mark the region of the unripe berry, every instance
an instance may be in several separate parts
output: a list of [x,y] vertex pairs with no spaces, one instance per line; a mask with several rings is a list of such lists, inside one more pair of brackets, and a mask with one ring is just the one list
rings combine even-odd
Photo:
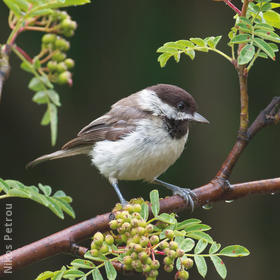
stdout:
[[124,268],[124,270],[128,271],[133,269],[130,263],[130,265],[126,265],[125,263]]
[[131,221],[131,225],[134,227],[138,227],[139,226],[139,222],[140,222],[137,218],[133,218]]
[[117,211],[116,213],[115,211],[115,218],[116,220],[121,218],[122,216],[122,215],[121,211]]
[[133,205],[133,211],[136,212],[140,212],[141,210],[141,205],[140,204],[137,204]]
[[134,235],[132,239],[134,243],[135,243],[139,244],[140,242],[140,236],[138,235]]
[[167,255],[168,255],[168,257],[172,258],[170,259],[175,259],[177,256],[176,252],[174,250],[170,250]]
[[164,249],[169,247],[169,243],[167,241],[163,241],[160,243],[160,247],[163,251]]
[[151,270],[151,266],[147,264],[143,265],[143,272],[146,273],[150,272]]
[[130,223],[126,222],[125,221],[122,225],[122,229],[123,228],[125,232],[130,230],[131,227]]
[[67,69],[67,67],[65,63],[63,62],[61,62],[57,64],[56,68],[57,72],[62,73],[60,72],[65,72]]
[[143,219],[141,220],[139,220],[139,226],[140,226],[146,229],[146,225],[147,225],[145,220]]
[[167,265],[165,263],[164,268],[164,270],[167,272],[172,272],[174,268],[174,265],[173,264]]
[[142,264],[140,260],[133,260],[132,262],[132,266],[135,270],[138,269],[142,268]]
[[104,242],[99,251],[101,254],[105,254],[105,253],[109,252],[109,248],[107,244],[105,243]]
[[189,273],[187,271],[183,270],[179,271],[176,273],[177,279],[183,280],[187,280],[189,277]]
[[181,249],[177,249],[176,251],[177,257],[182,257],[184,255],[184,251]]
[[151,270],[149,273],[149,277],[157,277],[158,275],[158,270]]
[[174,241],[171,241],[169,244],[169,248],[173,250],[177,250],[178,247],[178,243]]
[[144,251],[143,251],[139,253],[138,256],[138,257],[141,261],[141,262],[145,263],[146,259],[147,261],[148,256],[146,252]]
[[67,18],[63,20],[62,21],[60,25],[61,28],[64,29],[72,29],[70,28],[72,23],[70,22],[72,22],[70,18]]
[[74,34],[74,30],[70,30],[66,29],[63,31],[63,35],[66,37],[72,37]]
[[148,276],[147,278],[146,276],[146,280],[156,280],[156,277],[152,277]]
[[138,259],[138,254],[135,252],[134,251],[131,255],[131,258],[134,260]]
[[132,213],[132,217],[134,218],[141,219],[141,215],[137,212],[133,212],[135,213]]
[[151,268],[157,270],[160,266],[160,264],[158,260],[153,260],[151,264]]
[[149,241],[149,239],[147,237],[143,236],[142,236],[140,240],[140,244],[142,247],[146,247],[148,245]]
[[66,56],[65,54],[59,51],[57,51],[53,54],[52,59],[55,61],[60,62],[64,60],[65,60]]
[[164,254],[167,255],[168,255],[168,254],[170,250],[169,248],[165,248],[164,250]]
[[173,264],[174,259],[173,261],[170,257],[166,256],[165,258],[164,256],[163,262],[164,260],[164,264],[169,265]]
[[114,243],[114,239],[112,235],[108,234],[107,236],[106,234],[105,241],[108,245],[112,245]]
[[66,71],[61,73],[60,73],[57,79],[57,82],[60,84],[64,84],[69,83],[70,80],[71,82],[71,76],[72,76],[70,72]]
[[70,47],[70,43],[66,40],[58,36],[55,42],[55,47],[60,50],[65,51],[69,50]]
[[170,239],[172,239],[174,236],[174,231],[172,230],[166,230],[165,232],[165,236]]
[[137,234],[142,235],[143,235],[147,232],[146,231],[143,227],[139,226],[138,228],[137,226]]
[[150,241],[152,245],[158,244],[159,242],[159,237],[157,235],[153,235],[150,237]]
[[118,224],[116,220],[111,220],[109,223],[109,225],[112,230],[116,230],[118,226]]
[[125,207],[125,211],[126,210],[130,213],[134,212],[133,211],[133,205],[129,204],[128,203]]
[[42,42],[45,44],[54,43],[56,39],[56,35],[54,34],[45,34],[42,38]]
[[187,269],[189,269],[193,267],[193,260],[190,258],[186,258],[181,261],[181,262],[183,266]]
[[146,261],[146,264],[151,265],[152,261],[151,257],[148,257]]
[[146,227],[146,229],[148,233],[152,233],[154,229],[154,226],[152,224],[148,224]]
[[141,245],[139,244],[135,244],[134,247],[134,251],[138,253],[142,251],[143,249]]
[[63,11],[60,11],[59,13],[59,17],[62,21],[63,20],[70,17],[69,16],[67,13],[68,12]]
[[132,257],[130,256],[125,256],[123,259],[123,263],[126,265],[130,265],[132,262]]
[[102,233],[100,232],[96,232],[93,237],[93,239],[96,245],[101,244],[103,243],[104,239],[104,237]]
[[51,71],[56,71],[57,67],[57,62],[55,61],[49,61],[47,64],[48,69]]
[[90,252],[93,257],[97,257],[99,255],[99,251],[97,249],[94,249],[90,250]]
[[122,243],[127,243],[128,236],[127,238],[126,233],[122,233],[124,234],[121,234],[121,239]]

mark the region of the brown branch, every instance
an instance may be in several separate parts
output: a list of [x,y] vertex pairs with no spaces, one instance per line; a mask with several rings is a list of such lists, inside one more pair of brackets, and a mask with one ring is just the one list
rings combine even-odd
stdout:
[[[13,271],[20,268],[45,258],[53,256],[59,253],[69,253],[81,256],[86,252],[86,249],[75,244],[89,238],[97,231],[104,231],[108,230],[108,223],[115,216],[111,213],[107,213],[80,223],[20,248],[13,251],[5,255],[0,256],[0,275],[4,275],[5,263],[12,261]],[[228,200],[240,198],[250,194],[270,194],[280,191],[280,178],[271,179],[233,185],[230,191],[226,193],[221,192],[220,186],[210,183],[204,186],[195,189],[194,192],[196,194],[198,201],[197,205],[202,205],[212,201]],[[160,201],[160,206],[161,212],[182,211],[190,206],[179,196],[172,196],[161,200]],[[120,266],[119,270],[123,270]]]

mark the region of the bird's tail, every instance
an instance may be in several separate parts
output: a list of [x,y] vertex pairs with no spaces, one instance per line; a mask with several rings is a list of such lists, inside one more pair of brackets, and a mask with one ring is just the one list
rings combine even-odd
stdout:
[[89,148],[87,147],[78,147],[76,148],[75,148],[67,150],[59,150],[50,154],[44,155],[32,161],[26,165],[26,168],[34,167],[36,165],[46,161],[56,159],[73,156],[81,154],[88,154],[89,150]]

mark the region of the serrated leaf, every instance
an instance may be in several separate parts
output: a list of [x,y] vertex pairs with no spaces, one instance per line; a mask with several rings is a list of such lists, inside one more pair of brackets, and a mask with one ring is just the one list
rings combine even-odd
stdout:
[[177,224],[176,229],[179,230],[183,229],[187,226],[195,224],[197,224],[201,223],[201,220],[193,218],[189,219],[188,219]]
[[204,251],[205,247],[206,248],[208,244],[208,242],[203,239],[200,239],[197,243],[195,248],[194,251],[195,254],[199,254]]
[[165,223],[171,224],[175,224],[177,221],[172,215],[165,213],[160,214],[158,217],[157,215],[157,219]]
[[152,212],[155,217],[158,215],[160,207],[159,199],[159,195],[158,190],[152,190],[150,193],[150,199]]
[[184,252],[188,252],[192,250],[195,245],[194,239],[193,241],[191,238],[184,238],[182,242],[180,242],[178,246],[180,246],[178,247],[184,251]]
[[84,272],[77,269],[72,269],[67,271],[63,274],[63,278],[66,279],[71,279],[79,277],[83,277],[85,274]]
[[185,226],[184,230],[188,233],[188,232],[199,231],[207,231],[211,229],[211,227],[207,225],[203,224],[193,224]]
[[38,275],[36,279],[34,280],[46,280],[51,278],[54,274],[54,272],[50,271],[46,271]]
[[35,92],[37,93],[33,96],[32,101],[38,104],[44,104],[48,103],[49,99],[48,101],[48,95],[47,97],[46,91],[37,91],[39,92]]
[[224,248],[219,252],[219,256],[220,255],[231,257],[239,257],[248,256],[250,253],[248,249],[242,246],[238,245],[232,245]]
[[227,275],[227,270],[225,265],[221,258],[217,256],[210,256],[210,258],[214,265],[217,272],[223,280],[224,279],[225,279]]
[[105,261],[105,269],[108,280],[115,280],[117,276],[117,272],[116,270],[110,261]]
[[198,271],[200,275],[201,275],[204,279],[207,273],[207,265],[205,260],[204,257],[195,255],[194,258],[195,263]]
[[103,280],[103,278],[98,268],[97,268],[93,270],[92,274],[93,280]]
[[203,39],[199,38],[190,38],[190,41],[197,45],[197,46],[202,47],[206,47],[206,44]]
[[240,52],[240,53],[238,57],[238,64],[241,65],[247,64],[247,63],[251,61],[255,54],[255,47],[253,45],[249,44],[248,44],[244,46]]
[[275,60],[275,54],[273,48],[266,42],[262,39],[258,38],[254,38],[254,44],[270,57],[273,60]]
[[267,23],[272,26],[276,28],[280,29],[280,14],[272,10],[269,10],[264,13],[263,12],[263,16],[266,22]]
[[49,106],[50,119],[51,133],[51,142],[53,146],[55,145],[57,137],[57,108],[54,104],[50,103]]
[[214,242],[211,246],[209,250],[209,254],[214,254],[215,253],[220,249],[221,245],[221,244]]
[[239,34],[235,36],[231,39],[230,43],[233,44],[238,44],[250,42],[252,39],[251,35],[245,34]]
[[173,54],[167,53],[162,53],[158,58],[158,63],[159,61],[160,65],[162,68],[165,67],[165,66],[167,62],[170,58],[172,55]]
[[146,221],[147,221],[149,214],[149,208],[147,204],[146,203],[142,203],[141,208],[140,214],[142,218]]
[[201,239],[205,239],[207,242],[212,244],[214,242],[212,238],[209,234],[206,233],[201,231],[199,231],[195,232],[187,233],[187,236],[191,238],[199,240]]
[[47,109],[43,116],[41,121],[41,125],[46,126],[44,125],[48,125],[50,122],[50,115],[48,107]]

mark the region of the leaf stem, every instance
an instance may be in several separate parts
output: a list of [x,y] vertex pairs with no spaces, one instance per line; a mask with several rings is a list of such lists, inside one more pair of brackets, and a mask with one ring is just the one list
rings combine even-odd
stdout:
[[6,195],[2,195],[1,194],[0,199],[8,198],[6,197],[11,197],[11,196],[7,194]]
[[255,61],[258,57],[259,54],[261,50],[260,47],[255,54],[253,59],[251,61],[247,68],[247,74],[252,67]]
[[239,15],[241,15],[241,11],[232,3],[231,4],[230,0],[223,0],[225,3],[227,5],[232,9]]

